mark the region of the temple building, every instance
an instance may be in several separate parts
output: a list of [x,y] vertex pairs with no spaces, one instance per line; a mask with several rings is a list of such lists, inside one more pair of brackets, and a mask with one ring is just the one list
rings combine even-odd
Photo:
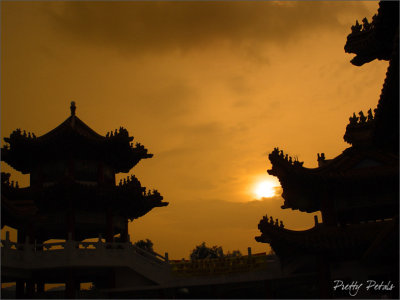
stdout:
[[[321,212],[322,222],[315,216],[315,227],[302,231],[289,230],[281,221],[266,215],[258,224],[261,235],[255,238],[258,242],[269,243],[275,254],[252,254],[250,247],[246,256],[198,261],[170,261],[168,257],[141,249],[130,242],[128,231],[128,222],[143,216],[154,208],[168,205],[158,191],[145,189],[133,174],[116,184],[116,174],[129,172],[140,160],[153,157],[140,143],[133,144],[133,137],[122,127],[103,136],[95,132],[76,116],[75,102],[71,103],[70,116],[56,128],[39,137],[32,133],[17,129],[4,139],[5,143],[1,150],[1,159],[17,171],[30,176],[30,187],[20,187],[8,173],[1,173],[1,227],[8,226],[17,230],[17,242],[11,241],[8,232],[1,241],[1,283],[15,283],[15,298],[51,298],[50,293],[45,292],[45,283],[65,284],[64,298],[327,298],[331,297],[398,298],[399,268],[399,83],[398,49],[399,2],[380,2],[378,12],[369,23],[367,19],[354,25],[347,39],[345,52],[357,54],[351,62],[357,67],[376,59],[389,61],[389,66],[376,110],[351,115],[343,138],[350,146],[333,159],[326,158],[324,153],[318,153],[318,168],[308,168],[276,147],[269,156],[272,166],[268,173],[279,178],[283,191],[283,209],[291,209],[309,213]],[[357,292],[334,287],[339,280],[345,285],[364,284]],[[95,288],[88,292],[81,291],[81,283],[92,283]],[[366,289],[367,281],[375,281],[381,288]]]
[[286,276],[297,274],[314,274],[316,279],[308,284],[309,296],[316,297],[350,297],[349,293],[338,288],[334,290],[335,282],[342,280],[345,285],[357,281],[366,285],[368,280],[394,284],[393,288],[382,291],[371,288],[367,290],[362,287],[356,296],[361,297],[391,297],[398,298],[399,269],[399,75],[399,3],[382,1],[377,14],[373,16],[371,24],[365,17],[360,25],[357,20],[346,40],[345,51],[357,55],[350,61],[354,66],[361,66],[376,59],[390,61],[377,107],[373,113],[371,109],[366,113],[360,112],[351,116],[343,139],[351,146],[333,159],[326,158],[324,153],[318,154],[318,168],[305,168],[303,163],[293,159],[276,147],[269,156],[272,166],[268,173],[278,177],[283,190],[282,196],[284,200],[282,209],[291,209],[309,213],[321,211],[322,223],[315,216],[315,226],[306,231],[296,231],[285,228],[271,217],[265,216],[258,225],[261,235],[255,238],[258,242],[269,243],[279,258]]
[[[91,247],[89,244],[78,243],[86,239],[98,238],[98,245],[112,251],[116,244],[121,249],[132,247],[129,241],[128,222],[143,216],[154,208],[168,205],[157,190],[151,191],[142,186],[136,177],[132,175],[116,184],[116,174],[129,172],[140,160],[153,157],[142,144],[132,145],[133,138],[123,126],[105,136],[98,134],[77,117],[75,103],[71,102],[71,115],[56,128],[41,136],[19,129],[12,132],[10,136],[4,138],[5,144],[1,151],[1,159],[17,171],[30,175],[30,186],[22,188],[12,181],[9,173],[1,173],[1,222],[2,228],[6,225],[17,230],[17,242],[13,247],[8,237],[3,241],[2,258],[2,282],[16,282],[16,293],[18,298],[32,297],[43,292],[45,283],[66,283],[66,297],[74,297],[79,289],[80,282],[94,282],[99,286],[115,287],[118,276],[122,276],[115,266],[122,266],[117,263],[105,263],[104,259],[112,261],[106,254],[101,260],[102,253],[93,261],[86,260],[89,266],[68,257],[75,249]],[[48,251],[50,246],[43,243],[51,239],[67,240],[59,245],[63,250]],[[31,260],[25,263],[18,260],[18,255],[11,251],[17,247],[21,247],[24,253],[31,256]],[[156,281],[153,277],[142,281]],[[70,253],[66,250],[71,246]]]

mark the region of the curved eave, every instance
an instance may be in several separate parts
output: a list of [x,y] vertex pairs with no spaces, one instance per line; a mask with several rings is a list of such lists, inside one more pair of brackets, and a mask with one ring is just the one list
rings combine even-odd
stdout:
[[398,33],[398,21],[399,23],[398,15],[399,5],[397,1],[380,1],[378,11],[376,18],[372,21],[370,30],[356,32],[349,34],[344,48],[346,53],[352,53],[357,55],[350,62],[356,66],[361,66],[366,63],[370,62],[375,59],[385,60],[389,60],[391,55],[396,29]]
[[1,148],[1,160],[5,162],[18,171],[24,174],[31,173],[37,164],[50,160],[71,158],[86,159],[93,159],[106,162],[113,168],[116,173],[122,172],[126,173],[130,171],[140,160],[153,157],[144,146],[140,145],[133,147],[130,143],[134,137],[124,136],[116,136],[108,138],[103,137],[99,138],[90,138],[69,128],[70,129],[60,129],[46,138],[47,139],[19,137],[17,141],[15,139],[5,138],[6,142],[10,142],[10,148]]
[[124,147],[124,149],[119,152],[115,151],[109,154],[112,155],[112,164],[116,173],[127,173],[141,161],[139,160],[145,159],[152,158],[154,154],[150,154],[146,148],[130,148]]
[[357,164],[366,159],[374,160],[380,165],[374,170],[383,174],[387,169],[388,174],[392,174],[393,170],[398,170],[399,156],[393,153],[372,148],[370,149],[356,149],[351,147],[346,149],[339,155],[335,158],[330,160],[326,160],[322,165],[316,168],[308,168],[300,166],[295,166],[282,159],[273,155],[269,155],[272,166],[272,169],[268,171],[270,175],[274,175],[279,178],[289,174],[296,174],[302,176],[318,176],[328,178],[342,177],[358,175],[362,176],[368,168],[363,168],[357,167]]
[[[279,178],[283,191],[282,197],[286,200],[281,208],[291,208],[306,212],[314,212],[320,209],[320,200],[325,197],[327,192],[332,193],[341,193],[348,190],[350,186],[355,185],[350,189],[359,188],[364,189],[363,186],[367,185],[372,187],[378,185],[392,187],[394,181],[397,182],[399,175],[399,164],[398,155],[388,152],[372,149],[359,150],[359,149],[347,148],[342,154],[331,160],[326,160],[322,166],[313,169],[291,164],[280,155],[276,153],[271,153],[269,157],[273,168],[267,172]],[[363,166],[362,164],[369,161],[377,165]]]
[[18,187],[13,187],[6,183],[2,183],[1,186],[1,195],[5,197],[12,203],[18,205],[18,203],[30,202],[32,201],[31,196],[31,188],[29,187],[20,188]]
[[22,155],[20,155],[14,151],[12,151],[3,147],[2,149],[1,147],[1,161],[5,162],[13,168],[23,174],[27,174],[31,172],[31,167],[29,161]]
[[143,187],[139,185],[135,187],[130,186],[126,187],[113,186],[109,187],[99,186],[90,186],[74,182],[68,183],[59,183],[53,186],[38,188],[14,188],[4,185],[2,187],[2,226],[7,225],[16,228],[24,224],[37,217],[36,213],[39,211],[43,213],[47,211],[59,211],[68,205],[68,201],[72,200],[75,207],[87,210],[94,210],[98,209],[102,211],[111,204],[115,212],[132,220],[143,216],[149,212],[154,208],[167,206],[169,202],[163,202],[163,198],[157,191],[150,194],[143,194]]
[[120,186],[116,186],[114,190],[115,195],[114,199],[118,202],[117,208],[120,212],[131,220],[136,219],[146,214],[154,208],[166,206],[170,203],[166,202],[162,202],[163,198],[159,192],[155,191],[146,194],[146,188],[140,186],[140,182],[135,180]]
[[135,219],[144,215],[155,207],[160,207],[168,205],[167,201],[162,203],[163,197],[159,194],[143,195],[143,189],[140,185],[132,186],[100,186],[96,185],[92,186],[74,182],[66,182],[30,191],[32,198],[41,211],[54,211],[67,206],[69,201],[73,201],[75,207],[84,210],[97,210],[102,211],[111,205],[114,211],[131,219]]
[[318,225],[310,229],[303,231],[295,231],[277,227],[270,224],[264,221],[260,221],[259,228],[262,234],[255,239],[259,242],[269,243],[276,253],[280,256],[292,256],[304,254],[314,254],[323,253],[333,257],[342,255],[355,256],[363,254],[379,236],[383,232],[396,227],[396,220],[389,220],[389,221],[349,225],[345,227],[327,227],[323,225]]
[[368,49],[372,47],[365,46],[375,43],[374,38],[374,30],[370,30],[366,32],[362,32],[352,33],[348,35],[346,43],[344,47],[345,52],[351,54],[356,54],[356,56],[351,59],[351,63],[356,66],[361,66],[366,63],[375,60],[377,55],[374,51]]
[[375,120],[370,120],[370,121],[363,123],[353,124],[349,124],[346,126],[346,130],[343,138],[345,142],[346,142],[354,147],[361,146],[371,146],[372,144],[372,138],[375,124]]
[[[169,203],[167,202],[162,202],[163,197],[152,197],[146,196],[141,199],[140,207],[139,210],[135,204],[128,208],[126,212],[127,217],[131,220],[136,219],[143,216],[149,212],[153,209],[157,207],[163,207],[169,205]],[[135,202],[138,200],[134,200]]]
[[1,196],[1,227],[8,226],[17,229],[29,222],[35,217],[37,210],[36,206],[34,205],[33,201],[15,201],[19,199],[11,199],[2,193]]

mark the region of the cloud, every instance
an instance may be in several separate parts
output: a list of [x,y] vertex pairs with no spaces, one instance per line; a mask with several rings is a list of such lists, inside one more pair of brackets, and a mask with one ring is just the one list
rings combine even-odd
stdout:
[[[279,195],[271,198],[265,198],[261,200],[255,200],[247,202],[232,202],[219,199],[203,198],[192,199],[189,201],[182,199],[171,203],[169,208],[158,215],[158,218],[164,218],[163,223],[170,228],[173,232],[196,231],[209,232],[214,228],[230,230],[234,231],[238,229],[243,230],[251,230],[256,229],[258,224],[262,217],[268,214],[268,219],[271,215],[275,220],[279,215],[279,219],[283,221],[287,228],[294,229],[299,229],[299,218],[303,221],[302,227],[310,228],[313,219],[311,214],[307,214],[291,210],[283,210],[279,207],[283,204],[283,199]],[[182,229],[182,224],[186,225]]]
[[[267,251],[268,245],[256,242],[255,237],[260,235],[257,225],[266,214],[283,221],[285,227],[294,230],[310,229],[313,225],[313,215],[280,208],[283,202],[282,198],[278,197],[247,202],[233,202],[221,200],[217,195],[216,198],[190,197],[180,198],[170,202],[168,209],[156,209],[144,217],[134,221],[131,225],[131,232],[134,232],[134,240],[149,238],[155,243],[156,251],[160,252],[169,251],[170,257],[177,258],[187,256],[194,247],[204,241],[209,245],[222,245],[225,252],[238,249],[245,254],[248,246],[252,247],[254,253]],[[158,228],[150,232],[149,228]]]
[[193,108],[191,102],[195,100],[197,91],[192,87],[184,82],[181,78],[180,81],[175,81],[167,83],[163,82],[157,84],[157,88],[153,88],[150,86],[143,86],[137,87],[132,93],[131,91],[132,103],[136,110],[140,111],[140,114],[146,115],[147,118],[151,117],[164,120],[166,119],[175,118],[180,115],[189,113]]
[[184,51],[202,48],[218,43],[226,43],[233,47],[246,47],[249,41],[256,43],[278,44],[292,42],[299,36],[315,30],[329,28],[334,31],[348,25],[341,22],[342,16],[356,11],[369,16],[367,8],[363,3],[349,2],[307,2],[303,1],[295,2],[238,2],[234,1],[206,2],[95,2],[73,2],[63,2],[45,3],[44,7],[56,26],[70,33],[72,37],[85,42],[106,46],[116,47],[120,50],[134,53],[147,51],[158,52],[165,50],[172,50]]
[[[198,199],[191,199],[191,201],[178,201],[171,205],[169,213],[165,213],[163,217],[167,218],[170,226],[177,229],[181,224],[185,224],[185,230],[200,230],[209,231],[215,228],[223,229],[222,228],[234,230],[235,228],[248,229],[252,229],[256,228],[259,221],[268,209],[272,209],[277,204],[273,202],[282,202],[277,199],[270,199],[261,201],[241,202],[232,202],[215,199],[210,199],[200,198]],[[187,214],[188,210],[195,213]]]

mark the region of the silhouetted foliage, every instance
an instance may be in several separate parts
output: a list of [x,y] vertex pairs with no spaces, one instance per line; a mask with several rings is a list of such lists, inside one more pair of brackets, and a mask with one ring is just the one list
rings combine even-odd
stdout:
[[134,243],[134,245],[140,248],[149,252],[154,252],[153,247],[153,242],[151,240],[147,239],[145,240],[140,240]]
[[202,259],[209,258],[213,258],[224,257],[222,247],[219,246],[207,247],[204,241],[203,243],[199,245],[194,249],[190,255],[191,260]]
[[228,251],[225,255],[221,246],[217,246],[207,247],[205,242],[203,242],[203,243],[199,245],[194,249],[193,249],[191,254],[190,255],[191,260],[201,259],[212,258],[233,257],[240,257],[243,255],[242,254],[239,250],[235,250],[231,252]]
[[223,256],[228,257],[241,257],[242,255],[242,253],[238,250],[234,250],[234,252],[233,250],[231,254],[228,250],[228,253]]

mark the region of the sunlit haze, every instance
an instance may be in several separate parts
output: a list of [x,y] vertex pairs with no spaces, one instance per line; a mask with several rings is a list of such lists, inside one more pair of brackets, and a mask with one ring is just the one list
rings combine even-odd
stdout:
[[[119,2],[1,1],[1,138],[8,136],[17,128],[43,135],[63,122],[70,114],[70,101],[76,101],[76,116],[101,135],[122,126],[155,157],[142,161],[127,174],[118,174],[116,181],[134,173],[143,186],[158,190],[169,206],[154,209],[128,225],[132,242],[147,238],[153,241],[155,251],[163,254],[168,251],[170,259],[188,258],[191,250],[202,242],[223,247],[224,252],[237,250],[247,254],[247,247],[252,247],[253,253],[269,251],[268,245],[254,241],[260,233],[256,225],[265,214],[284,221],[285,228],[300,230],[312,227],[314,215],[281,208],[283,201],[276,179],[266,173],[272,167],[267,156],[276,146],[303,162],[305,167],[317,167],[317,153],[323,152],[329,160],[350,146],[343,141],[346,126],[352,113],[376,107],[388,63],[376,60],[361,67],[351,65],[352,55],[346,54],[343,48],[352,25],[366,16],[370,19],[377,10],[378,2],[320,1],[279,2],[265,1],[149,2],[123,1]],[[11,180],[18,181],[20,186],[29,186],[29,176],[20,174],[2,161],[2,172],[11,172]]]
[[269,181],[262,181],[258,183],[257,184],[254,191],[258,199],[272,197],[275,195],[275,192],[273,183]]

